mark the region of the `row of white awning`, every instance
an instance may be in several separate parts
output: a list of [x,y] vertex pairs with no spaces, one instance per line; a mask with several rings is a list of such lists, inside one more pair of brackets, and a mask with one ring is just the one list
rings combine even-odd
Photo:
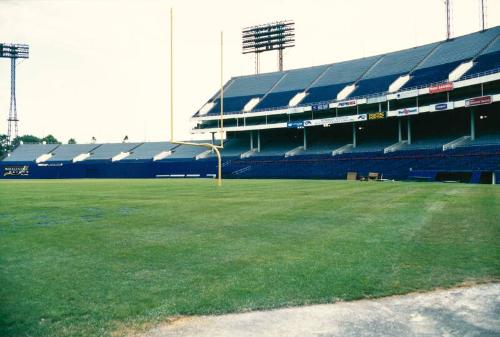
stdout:
[[[81,153],[70,160],[74,163],[83,161],[91,159],[92,153]],[[35,162],[38,164],[42,164],[45,163],[55,155],[52,153],[43,154],[36,158]],[[111,158],[111,161],[114,162],[120,161],[130,156],[133,152],[120,152]],[[162,151],[152,157],[153,161],[156,161],[164,159],[171,155],[173,152],[169,150],[167,151]]]

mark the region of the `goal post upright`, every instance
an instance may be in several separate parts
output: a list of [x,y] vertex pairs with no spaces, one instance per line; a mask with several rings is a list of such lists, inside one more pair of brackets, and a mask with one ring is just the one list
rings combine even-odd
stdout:
[[220,145],[216,145],[208,143],[199,143],[179,141],[175,141],[174,132],[174,124],[173,83],[174,85],[173,76],[173,7],[170,10],[170,142],[173,144],[196,146],[200,146],[208,148],[212,150],[216,153],[218,165],[217,182],[217,186],[222,186],[222,163],[219,149],[223,149],[223,118],[224,114],[223,105],[224,90],[223,85],[223,33],[221,30],[221,39],[220,43],[221,53],[220,55],[221,59],[221,86],[220,99],[221,103],[220,118]]
[[221,85],[220,94],[220,124],[220,145],[223,149],[224,123],[224,92],[223,71],[223,61],[224,63],[223,56],[223,31],[221,31],[220,34],[220,87]]

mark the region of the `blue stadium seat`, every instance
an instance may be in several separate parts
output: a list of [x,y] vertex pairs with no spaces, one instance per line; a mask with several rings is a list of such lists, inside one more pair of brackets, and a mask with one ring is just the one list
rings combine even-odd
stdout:
[[391,84],[404,73],[396,74],[381,77],[365,79],[362,80],[357,83],[357,86],[350,96],[351,97],[370,95],[378,93],[386,92]]
[[285,73],[285,75],[276,85],[255,108],[254,110],[282,107],[288,106],[289,102],[297,93],[302,92],[312,84],[317,78],[322,75],[329,66],[326,65],[309,68],[290,70]]
[[500,68],[500,34],[474,61],[474,65],[464,76],[495,70]]
[[124,159],[124,161],[131,160],[152,160],[154,157],[162,152],[171,150],[179,145],[174,144],[167,142],[147,142],[149,143],[144,143],[134,149],[130,155]]
[[[263,94],[257,95],[242,96],[234,97],[230,97],[224,98],[224,114],[231,114],[231,112],[241,112],[245,106],[251,99],[256,97],[261,98]],[[213,108],[206,115],[212,116],[220,114],[220,99],[216,99],[214,102],[215,104]]]
[[462,63],[470,60],[478,55],[493,42],[500,32],[500,27],[495,27],[487,30],[458,37],[442,43],[437,47],[433,51],[424,61],[419,64],[411,74],[411,79],[404,85],[402,89],[431,84],[437,82],[446,81],[450,72],[451,72]]
[[7,162],[33,162],[39,157],[45,154],[51,153],[55,149],[61,145],[58,144],[21,144],[8,156],[2,161]]
[[103,160],[110,160],[114,157],[122,152],[130,152],[142,143],[109,143],[107,144],[103,144],[92,151],[90,157],[87,158],[86,161]]
[[81,154],[89,153],[93,150],[100,146],[100,144],[62,144],[53,151],[51,152],[53,156],[45,162],[65,162],[70,161],[74,158]]
[[407,74],[423,60],[439,43],[434,43],[426,45],[387,54],[371,69],[369,70],[357,84],[356,90],[350,95],[351,97],[369,95],[379,93],[386,92],[391,84],[399,77]]
[[[273,73],[270,73],[255,75],[236,77],[231,79],[229,84],[226,87],[224,91],[224,111],[231,112],[237,112],[242,111],[245,105],[253,98],[257,97],[261,98],[284,76],[284,72],[277,72]],[[219,93],[214,97],[218,97],[213,101],[215,105],[206,115],[215,115],[220,113],[220,102]]]
[[328,101],[335,100],[339,92],[351,83],[347,82],[348,83],[332,84],[334,85],[312,87],[308,90],[307,95],[304,99],[300,104],[308,104]]
[[500,69],[500,51],[496,52],[482,55],[477,58],[473,67],[468,71],[466,75],[470,75],[478,73],[481,73],[493,70],[497,70]]
[[332,64],[327,69],[308,91],[308,94],[300,104],[307,104],[333,100],[337,98],[338,93],[348,85],[352,84],[355,82],[373,66],[381,57],[380,55]]
[[461,60],[453,62],[439,65],[431,67],[418,69],[412,73],[410,80],[402,88],[409,88],[421,86],[439,82],[444,82],[448,80],[449,74],[465,60]]
[[[201,146],[184,145],[180,145],[172,149],[172,154],[160,161],[166,161],[174,159],[192,159],[194,158],[198,155],[209,150],[209,148]],[[195,143],[198,141],[194,141]]]

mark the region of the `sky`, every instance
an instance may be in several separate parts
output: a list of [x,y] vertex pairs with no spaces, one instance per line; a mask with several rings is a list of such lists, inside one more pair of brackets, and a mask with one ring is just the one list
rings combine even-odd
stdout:
[[[241,54],[241,28],[282,20],[294,20],[296,24],[296,46],[284,52],[284,70],[330,63],[408,48],[445,39],[446,33],[444,0],[314,0],[306,1],[284,0],[92,0],[12,1],[0,0],[0,41],[6,43],[26,43],[30,45],[30,59],[19,61],[17,68],[17,105],[20,133],[41,136],[51,134],[64,143],[73,137],[80,143],[88,143],[93,136],[100,142],[120,142],[126,134],[131,142],[168,140],[170,136],[170,8],[174,8],[174,117],[175,139],[192,140],[190,117],[220,88],[220,32],[224,31],[224,80],[254,72],[254,56]],[[452,37],[480,30],[480,0],[452,0]],[[10,94],[10,63],[8,59],[0,59],[0,133],[6,133]],[[487,0],[487,28],[500,25],[500,0]],[[277,71],[277,56],[274,51],[261,55],[261,72]]]

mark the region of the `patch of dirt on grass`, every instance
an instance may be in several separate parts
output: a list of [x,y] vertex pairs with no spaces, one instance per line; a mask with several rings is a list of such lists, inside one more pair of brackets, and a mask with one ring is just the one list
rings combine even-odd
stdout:
[[119,323],[118,328],[113,331],[111,335],[113,337],[145,337],[149,336],[150,332],[153,331],[160,330],[161,332],[162,327],[169,326],[169,327],[184,323],[192,318],[187,316],[173,316],[166,319],[160,322],[139,323],[133,324]]

